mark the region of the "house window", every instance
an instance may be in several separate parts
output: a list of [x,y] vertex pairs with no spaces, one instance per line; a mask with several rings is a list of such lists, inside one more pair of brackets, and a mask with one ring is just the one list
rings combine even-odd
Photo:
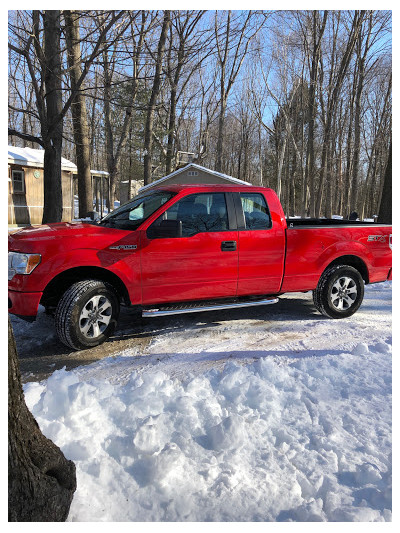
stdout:
[[196,176],[198,175],[198,171],[188,171],[188,176]]
[[25,192],[24,179],[24,171],[20,170],[12,170],[12,174],[13,192],[16,193],[23,193]]

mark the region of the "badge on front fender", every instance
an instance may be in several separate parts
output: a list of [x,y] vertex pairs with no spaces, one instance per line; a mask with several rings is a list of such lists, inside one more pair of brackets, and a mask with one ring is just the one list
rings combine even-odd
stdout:
[[116,250],[132,250],[137,249],[137,245],[118,245],[116,246],[110,246],[109,249]]

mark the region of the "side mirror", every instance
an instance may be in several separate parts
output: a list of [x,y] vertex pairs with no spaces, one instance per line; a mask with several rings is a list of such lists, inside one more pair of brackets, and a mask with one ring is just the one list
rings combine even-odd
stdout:
[[173,238],[182,237],[182,220],[163,220],[157,224],[154,224],[148,228],[147,233],[148,238],[152,239],[159,238]]

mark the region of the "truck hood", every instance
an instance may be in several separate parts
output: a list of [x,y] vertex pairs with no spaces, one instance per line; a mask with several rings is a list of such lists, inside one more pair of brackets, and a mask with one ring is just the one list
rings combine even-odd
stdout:
[[61,246],[70,250],[82,248],[103,249],[115,242],[132,233],[132,231],[122,230],[117,229],[84,222],[63,222],[44,225],[27,227],[9,235],[9,250],[30,253],[41,253],[43,249],[53,245]]

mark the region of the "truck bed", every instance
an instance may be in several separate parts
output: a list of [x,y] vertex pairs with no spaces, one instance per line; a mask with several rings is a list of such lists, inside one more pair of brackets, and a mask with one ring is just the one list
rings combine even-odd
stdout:
[[290,217],[286,219],[288,228],[307,227],[311,228],[316,227],[367,227],[371,226],[375,227],[379,227],[383,226],[390,227],[390,225],[386,224],[380,224],[368,221],[363,221],[343,219],[314,218],[290,218]]
[[321,274],[328,265],[337,258],[348,264],[358,265],[361,269],[365,266],[368,273],[368,282],[372,283],[388,279],[391,263],[391,241],[392,225],[341,219],[287,218],[285,270],[283,282],[281,288],[282,292],[298,291],[314,289]]

